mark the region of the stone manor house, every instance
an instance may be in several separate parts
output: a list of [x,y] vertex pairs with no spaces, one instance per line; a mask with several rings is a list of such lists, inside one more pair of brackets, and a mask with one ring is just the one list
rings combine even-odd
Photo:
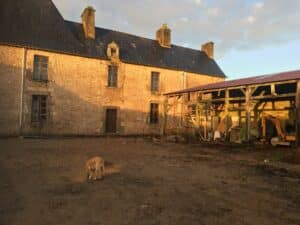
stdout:
[[64,20],[60,13],[51,0],[0,0],[0,22],[1,26],[0,39],[0,136],[37,135],[91,135],[116,134],[125,135],[148,134],[161,134],[166,115],[164,93],[224,80],[225,75],[215,61],[213,57],[214,46],[212,42],[204,43],[201,50],[191,49],[171,44],[171,31],[165,23],[157,30],[155,40],[145,38],[121,32],[95,27],[95,11],[91,6],[84,9],[81,17],[83,22],[79,23]]

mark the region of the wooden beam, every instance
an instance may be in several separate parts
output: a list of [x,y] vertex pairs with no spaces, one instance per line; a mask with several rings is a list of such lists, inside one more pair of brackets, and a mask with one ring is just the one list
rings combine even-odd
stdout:
[[250,141],[250,137],[251,115],[251,90],[253,90],[249,87],[247,87],[246,90],[245,96],[246,98],[245,103],[246,119],[246,141]]
[[236,101],[245,101],[245,97],[231,97],[230,96],[229,101],[233,101],[231,100]]
[[169,104],[168,101],[169,98],[165,97],[164,101],[163,102],[163,115],[162,126],[160,130],[160,134],[163,135],[167,134],[166,133],[166,129],[168,121],[167,122],[168,118],[168,113],[170,110],[174,105],[175,104]]
[[244,88],[245,90],[246,86],[237,86],[233,87],[229,87],[226,89],[231,90],[237,90],[240,89],[244,94]]
[[253,95],[258,88],[258,86],[254,87],[252,87],[251,90],[251,97]]
[[[276,85],[284,84],[297,83],[297,80],[286,80],[288,81],[271,82],[268,83],[254,84],[247,86],[249,87],[254,91],[259,87],[265,86]],[[236,86],[224,88],[220,88],[210,89],[198,91],[199,92],[207,93],[219,91],[222,91],[226,89],[229,90],[238,89],[242,89],[247,87],[244,85],[239,85],[241,86]]]
[[196,110],[195,115],[196,113],[196,118],[197,128],[199,128],[200,122],[200,115],[201,117],[200,113],[201,115],[200,111],[201,107],[200,109],[200,105],[198,102],[196,105]]
[[[286,81],[270,82],[268,83],[254,84],[247,86],[253,89],[253,93],[258,87],[274,85],[287,84],[300,82],[297,80],[288,80]],[[190,93],[194,92],[203,93],[208,93],[222,91],[226,89],[228,90],[239,89],[241,89],[243,93],[244,92],[242,89],[247,87],[245,85],[242,85],[238,86],[223,88],[219,88],[203,90],[197,91],[198,90],[192,91],[188,91],[184,93],[186,93],[190,92]],[[175,94],[177,93],[173,94],[167,94],[165,95],[169,97],[173,97],[184,94],[182,93]]]
[[239,123],[239,127],[241,127],[241,125],[242,119],[241,121],[242,112],[241,103],[238,103],[239,108],[238,113]]
[[244,88],[240,88],[239,90],[244,94],[244,97],[246,93]]
[[228,129],[229,129],[228,125],[228,121],[229,105],[230,104],[229,99],[230,98],[229,94],[229,90],[227,88],[225,91],[225,102],[224,107],[225,119],[226,123],[225,127],[226,127],[225,135],[227,138],[228,134]]
[[300,146],[300,81],[298,81],[297,83],[297,87],[296,104],[296,143],[299,148]]
[[[284,94],[273,96],[274,95],[260,96],[254,96],[252,97],[250,96],[252,100],[269,100],[267,101],[274,100],[280,100],[282,98],[287,98],[296,97],[296,93],[291,93],[289,94]],[[203,100],[199,101],[200,103],[211,102],[211,103],[216,102],[225,102],[226,98],[218,98],[220,99]],[[232,101],[242,101],[240,102],[246,101],[246,98],[242,97],[237,97],[235,98],[232,97],[227,99],[227,100]]]
[[219,99],[215,99],[207,100],[203,100],[199,101],[199,103],[203,103],[216,102],[225,102],[225,98],[221,98]]
[[258,96],[254,96],[251,98],[257,100],[262,99],[276,99],[290,97],[295,97],[296,95],[296,93],[290,93],[288,94],[274,95]]
[[275,84],[273,84],[275,83],[271,84],[271,94],[272,96],[276,96],[277,94],[276,93]]
[[224,88],[214,88],[216,89],[211,89],[200,91],[205,94],[213,92],[222,91],[226,89]]
[[274,82],[264,83],[252,85],[249,85],[249,87],[254,88],[252,87],[266,86],[273,85],[271,84],[277,85],[284,84],[297,83],[297,80],[287,80],[289,81],[284,81]]

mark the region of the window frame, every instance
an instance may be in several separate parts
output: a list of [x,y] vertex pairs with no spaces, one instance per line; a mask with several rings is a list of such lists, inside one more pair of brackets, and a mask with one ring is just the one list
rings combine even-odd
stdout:
[[151,86],[150,88],[152,93],[156,93],[159,92],[159,86],[160,88],[159,82],[160,84],[159,80],[160,82],[160,73],[155,71],[152,71],[151,74]]
[[31,114],[31,122],[34,123],[42,123],[47,121],[48,119],[48,96],[46,95],[32,95]]
[[48,82],[48,73],[49,57],[40,55],[34,55],[33,65],[33,69],[32,80],[37,81],[44,82]]
[[118,66],[114,65],[108,65],[107,82],[107,87],[113,88],[117,88],[118,86]]
[[154,102],[151,102],[150,105],[150,116],[149,120],[150,124],[156,125],[154,124],[159,124],[159,104]]

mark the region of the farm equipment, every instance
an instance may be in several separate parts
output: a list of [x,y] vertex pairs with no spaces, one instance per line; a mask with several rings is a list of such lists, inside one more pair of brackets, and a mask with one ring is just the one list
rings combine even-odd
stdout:
[[262,140],[265,141],[266,141],[267,137],[267,120],[272,122],[275,127],[278,137],[272,137],[271,139],[271,143],[273,146],[282,145],[286,146],[290,146],[291,142],[295,142],[296,140],[296,139],[295,135],[290,135],[285,132],[281,125],[281,120],[276,117],[266,114],[263,113],[261,117],[262,135]]

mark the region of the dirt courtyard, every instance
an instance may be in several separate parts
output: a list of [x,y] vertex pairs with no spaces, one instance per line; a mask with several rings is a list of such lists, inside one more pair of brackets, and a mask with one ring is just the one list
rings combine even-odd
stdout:
[[[205,147],[198,145],[167,143],[153,143],[150,139],[134,138],[88,138],[66,139],[0,139],[0,225],[123,225],[127,224],[136,225],[202,225],[220,224],[225,225],[259,225],[300,225],[300,166],[285,163],[278,160],[286,150],[270,150],[232,149]],[[84,166],[86,158],[101,155],[106,161],[106,177],[101,181],[88,183],[85,179]]]

